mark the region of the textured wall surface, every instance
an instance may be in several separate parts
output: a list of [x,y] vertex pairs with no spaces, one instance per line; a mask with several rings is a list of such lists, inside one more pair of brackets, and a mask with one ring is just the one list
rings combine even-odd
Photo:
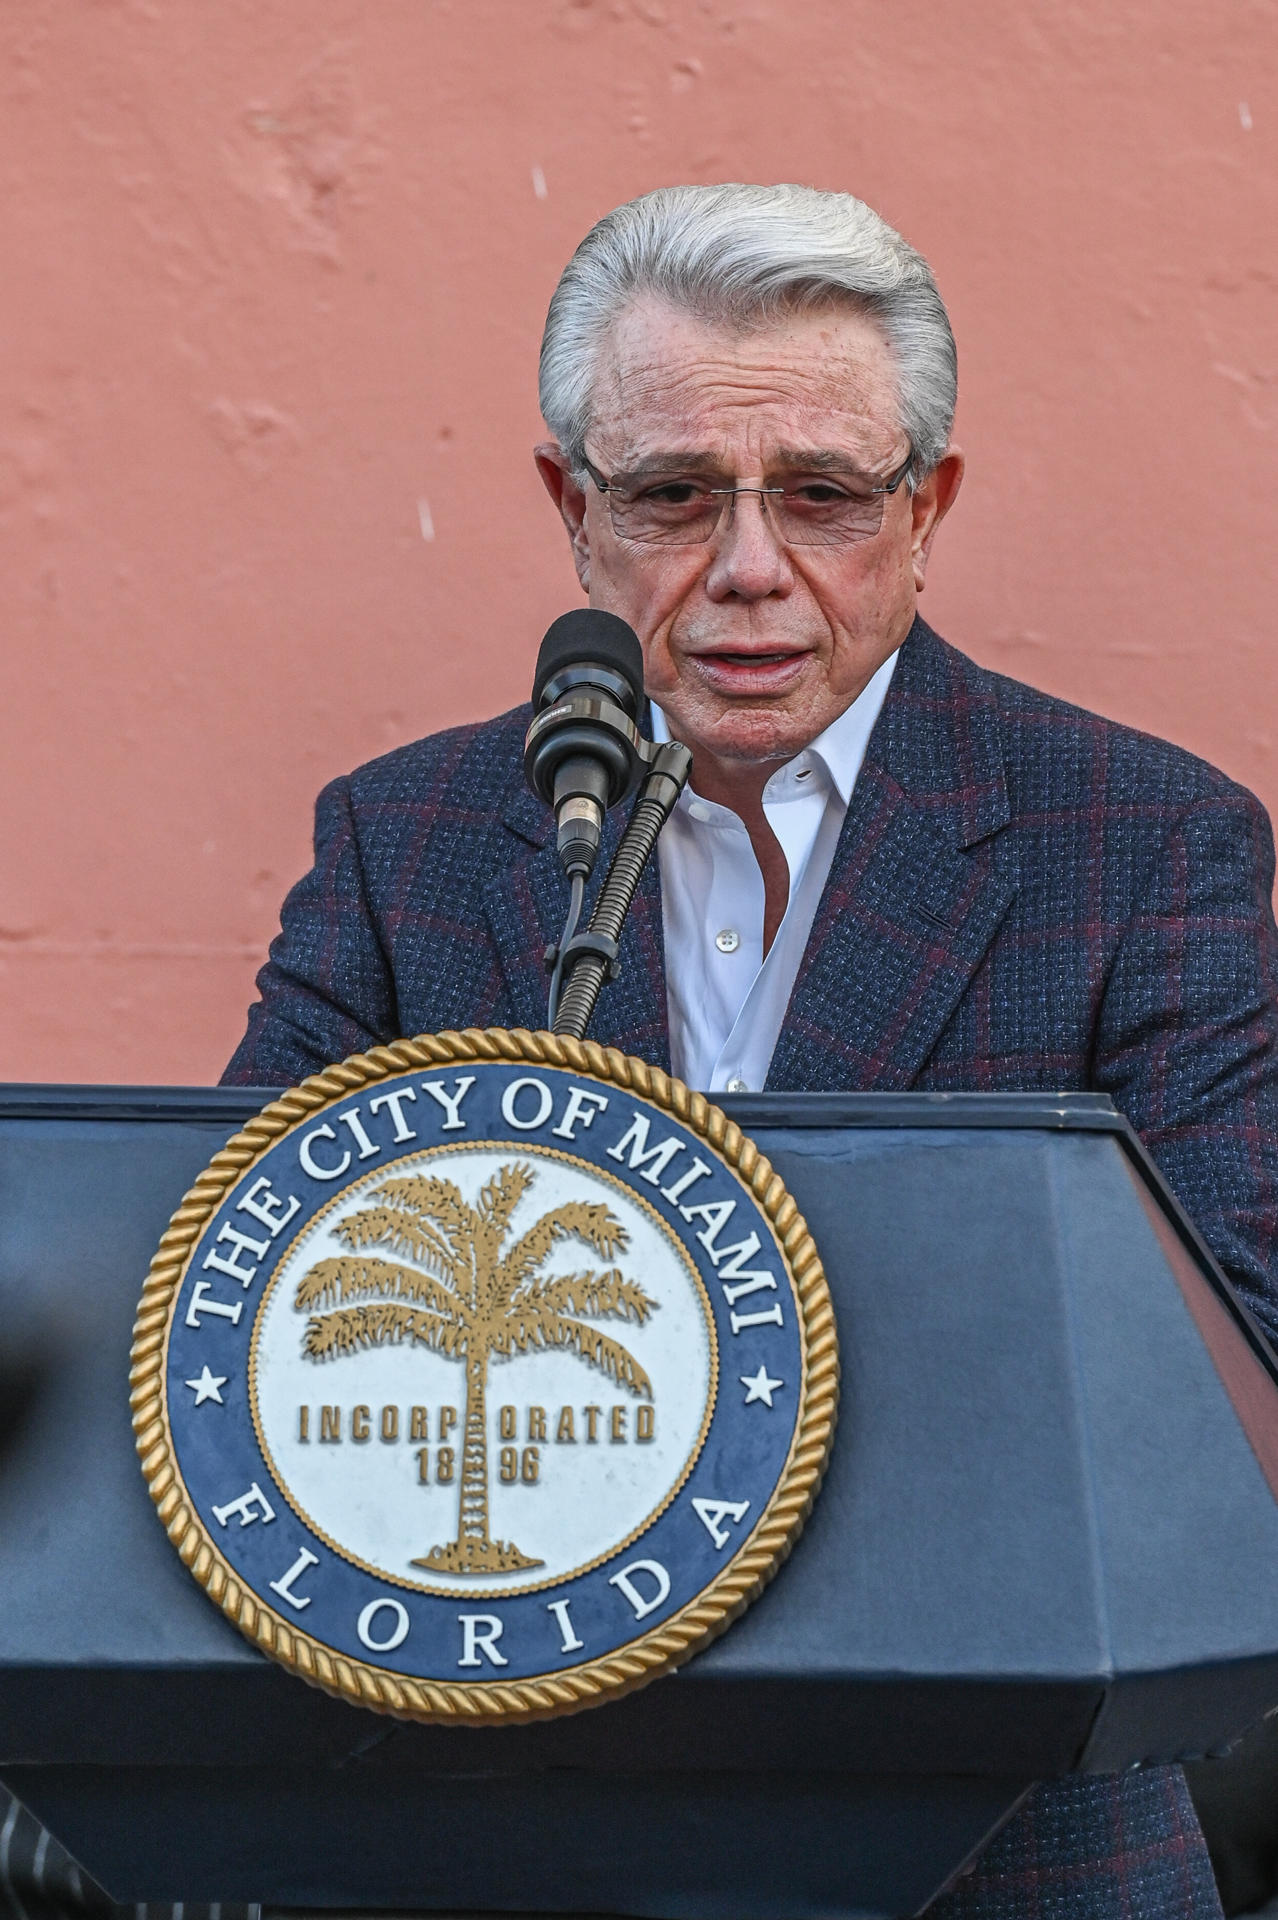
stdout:
[[1212,10],[1190,0],[988,0],[978,9],[909,0],[312,0],[14,0],[0,11],[0,225],[3,229],[0,410],[0,1076],[11,1079],[208,1081],[231,1052],[282,894],[307,862],[312,797],[325,778],[405,739],[523,698],[540,632],[578,591],[530,463],[539,326],[559,268],[592,219],[623,198],[672,179],[787,178],[855,190],[932,259],[958,332],[968,484],[937,548],[924,612],[982,661],[1193,747],[1278,804],[1275,505],[1278,476],[1278,20],[1271,0]]

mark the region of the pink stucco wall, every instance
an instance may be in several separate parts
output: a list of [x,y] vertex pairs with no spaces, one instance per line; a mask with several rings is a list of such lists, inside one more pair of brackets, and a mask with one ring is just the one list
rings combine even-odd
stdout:
[[577,590],[531,465],[539,325],[560,264],[596,215],[649,186],[676,179],[785,178],[853,189],[878,207],[932,258],[959,332],[967,487],[939,545],[924,611],[979,659],[1196,748],[1278,804],[1273,610],[1278,597],[1278,26],[1269,0],[1210,10],[1194,0],[985,0],[981,8],[906,0],[273,0],[19,0],[0,11],[0,551],[0,1078],[207,1081],[233,1047],[283,891],[307,863],[311,799],[326,778],[404,739],[521,699],[540,632]]

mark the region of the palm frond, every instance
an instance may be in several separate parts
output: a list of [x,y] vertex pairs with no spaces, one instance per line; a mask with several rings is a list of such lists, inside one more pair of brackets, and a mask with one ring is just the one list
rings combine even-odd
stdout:
[[533,1274],[558,1241],[569,1238],[582,1240],[608,1261],[628,1242],[627,1230],[603,1203],[569,1202],[542,1216],[515,1244],[502,1262],[501,1273],[506,1292],[511,1293]]
[[477,1214],[465,1201],[454,1183],[439,1176],[420,1175],[394,1179],[374,1189],[372,1198],[385,1200],[431,1219],[443,1230],[451,1245],[456,1245],[458,1235],[468,1244],[479,1223]]
[[393,1253],[408,1255],[435,1272],[453,1289],[458,1285],[457,1260],[441,1233],[430,1221],[403,1208],[376,1206],[359,1210],[340,1221],[333,1229],[335,1235],[353,1249],[382,1243]]
[[457,1360],[466,1352],[466,1329],[408,1305],[387,1302],[372,1305],[343,1308],[309,1320],[302,1343],[307,1356],[316,1360],[332,1359],[372,1347],[408,1343],[421,1344]]
[[516,1354],[546,1348],[554,1343],[552,1336],[561,1316],[546,1308],[544,1302],[533,1299],[526,1293],[510,1306],[494,1327],[490,1322],[488,1330],[490,1350],[501,1357],[509,1358]]
[[495,1176],[482,1190],[479,1197],[479,1211],[488,1223],[500,1233],[504,1231],[518,1202],[535,1178],[533,1168],[525,1163],[511,1163],[500,1168]]
[[627,1280],[617,1268],[601,1272],[592,1271],[534,1281],[511,1301],[511,1311],[535,1304],[557,1314],[565,1312],[591,1318],[614,1317],[642,1325],[659,1305],[637,1283]]
[[560,1348],[573,1352],[588,1365],[599,1370],[609,1379],[636,1396],[653,1398],[650,1378],[627,1348],[584,1323],[562,1315],[556,1316],[547,1312],[520,1318],[499,1328],[490,1348],[496,1356],[506,1358],[530,1348]]
[[368,1257],[337,1257],[316,1262],[299,1280],[294,1297],[295,1308],[302,1310],[339,1306],[355,1300],[377,1298],[415,1301],[450,1320],[465,1324],[468,1317],[464,1304],[435,1276],[379,1259]]

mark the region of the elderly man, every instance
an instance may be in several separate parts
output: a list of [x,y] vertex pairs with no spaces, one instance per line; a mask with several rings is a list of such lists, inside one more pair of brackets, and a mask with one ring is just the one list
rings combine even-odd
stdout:
[[[623,616],[641,636],[653,728],[691,746],[694,771],[625,931],[621,980],[601,998],[594,1037],[665,1065],[703,1089],[1103,1089],[1129,1115],[1253,1309],[1278,1327],[1272,1268],[1278,1225],[1278,946],[1269,902],[1274,860],[1267,820],[1252,796],[1189,755],[984,671],[940,640],[916,614],[935,532],[959,491],[964,459],[951,442],[956,360],[947,317],[926,263],[861,202],[797,187],[664,189],[614,211],[586,237],[555,291],[542,350],[542,407],[552,438],[535,455],[592,604]],[[275,1085],[399,1034],[477,1024],[544,1025],[543,948],[560,930],[566,898],[549,813],[523,786],[522,711],[416,743],[332,784],[319,799],[315,868],[291,893],[229,1081]],[[1220,1913],[1201,1836],[1178,1768],[1071,1781],[1041,1786],[964,1881],[932,1909],[939,1916],[1196,1916]]]

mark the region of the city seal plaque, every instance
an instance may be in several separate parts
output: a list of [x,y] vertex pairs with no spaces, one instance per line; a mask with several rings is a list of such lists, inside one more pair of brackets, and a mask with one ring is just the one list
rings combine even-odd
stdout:
[[820,1483],[832,1435],[839,1372],[832,1310],[817,1252],[790,1195],[757,1148],[708,1100],[634,1058],[542,1033],[470,1030],[383,1046],[318,1074],[267,1107],[216,1156],[177,1210],[152,1264],[136,1324],[131,1381],[135,1431],[149,1491],[183,1563],[250,1641],[310,1682],[345,1699],[401,1717],[475,1723],[551,1716],[611,1699],[678,1665],[720,1632],[758,1593],[792,1546]]

